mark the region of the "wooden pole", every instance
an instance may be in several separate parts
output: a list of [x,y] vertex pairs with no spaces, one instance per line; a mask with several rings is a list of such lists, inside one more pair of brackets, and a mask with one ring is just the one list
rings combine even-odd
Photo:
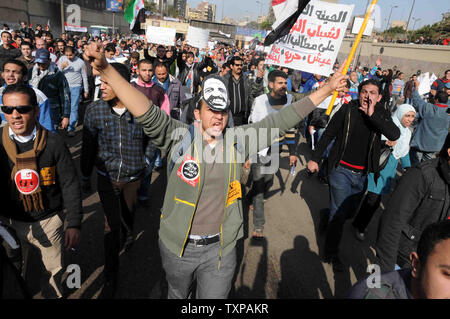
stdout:
[[[345,66],[342,72],[343,75],[347,74],[347,72],[356,52],[358,46],[361,40],[366,27],[370,18],[370,16],[378,0],[372,0],[372,2],[367,12],[364,20],[360,30],[354,43],[350,53],[348,57],[347,58]],[[338,91],[335,91],[326,112],[327,115],[330,115],[335,102],[338,95]]]

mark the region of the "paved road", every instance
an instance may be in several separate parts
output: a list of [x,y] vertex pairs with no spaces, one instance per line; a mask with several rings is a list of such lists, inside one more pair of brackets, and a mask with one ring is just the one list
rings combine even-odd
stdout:
[[[342,243],[342,260],[349,267],[342,273],[334,274],[330,265],[322,263],[320,259],[324,236],[318,232],[319,217],[321,209],[327,208],[329,203],[327,186],[320,183],[315,176],[309,178],[303,170],[310,154],[307,144],[302,138],[298,143],[297,152],[299,159],[296,176],[289,175],[288,164],[288,154],[285,150],[281,155],[280,169],[269,192],[265,206],[266,214],[265,239],[256,241],[248,237],[252,230],[252,214],[246,210],[244,227],[245,233],[244,239],[238,243],[238,266],[230,298],[340,298],[345,297],[351,285],[366,275],[366,267],[374,257],[369,245],[373,240],[380,211],[376,215],[369,231],[367,242],[361,243],[354,238],[352,226],[347,222]],[[121,253],[120,281],[116,298],[163,298],[167,290],[157,244],[157,235],[160,217],[159,210],[162,205],[166,181],[164,170],[159,173],[154,173],[152,178],[150,207],[139,207],[136,215],[135,228],[136,240],[130,251]],[[69,298],[98,298],[102,288],[103,252],[103,229],[104,217],[97,192],[83,196],[83,209],[84,213],[81,244],[77,251],[64,254],[66,265],[79,264],[81,271],[81,288],[72,290]],[[36,298],[42,297],[40,290],[40,278],[39,273],[43,270],[36,252],[31,252],[28,263],[27,278],[33,294]],[[81,127],[78,127],[76,137],[66,139],[78,167],[81,148]],[[91,184],[96,188],[95,175]]]

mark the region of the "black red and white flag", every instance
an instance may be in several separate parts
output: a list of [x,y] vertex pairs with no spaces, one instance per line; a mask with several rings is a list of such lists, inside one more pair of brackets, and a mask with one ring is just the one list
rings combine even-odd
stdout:
[[282,37],[288,34],[292,27],[294,25],[298,18],[310,1],[311,0],[272,0],[272,6],[276,20],[272,26],[272,30],[266,37],[264,42],[264,46],[268,46],[272,44],[277,40]]

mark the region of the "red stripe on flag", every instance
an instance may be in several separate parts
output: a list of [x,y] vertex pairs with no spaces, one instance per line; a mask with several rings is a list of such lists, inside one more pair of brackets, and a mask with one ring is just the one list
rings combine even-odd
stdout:
[[272,6],[275,6],[280,4],[286,2],[286,0],[272,0]]

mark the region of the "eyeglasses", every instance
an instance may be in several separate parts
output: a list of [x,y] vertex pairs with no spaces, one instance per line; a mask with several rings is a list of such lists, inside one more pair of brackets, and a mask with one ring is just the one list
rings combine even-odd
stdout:
[[234,64],[235,67],[241,67],[244,65],[242,64]]
[[12,114],[14,110],[21,114],[25,114],[29,112],[34,109],[34,106],[30,105],[25,105],[27,106],[1,106],[1,109],[3,113],[8,114]]

